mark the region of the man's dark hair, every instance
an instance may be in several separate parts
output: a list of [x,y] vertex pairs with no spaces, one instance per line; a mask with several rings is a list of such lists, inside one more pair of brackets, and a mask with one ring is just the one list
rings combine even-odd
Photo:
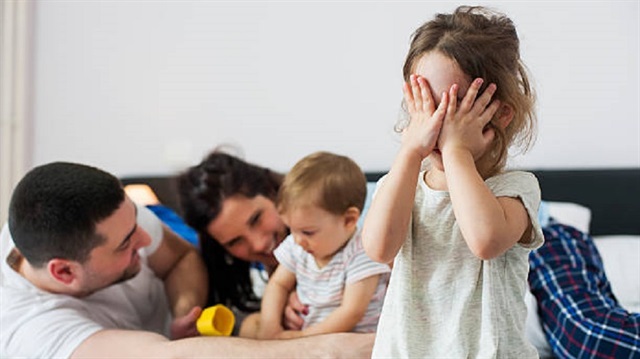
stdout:
[[104,242],[105,238],[96,232],[96,225],[114,213],[124,200],[124,191],[120,182],[116,177],[97,168],[75,163],[55,162],[34,168],[21,179],[13,193],[9,208],[9,229],[17,248],[30,264],[38,269],[54,258],[62,258],[82,263],[87,260],[92,249]]

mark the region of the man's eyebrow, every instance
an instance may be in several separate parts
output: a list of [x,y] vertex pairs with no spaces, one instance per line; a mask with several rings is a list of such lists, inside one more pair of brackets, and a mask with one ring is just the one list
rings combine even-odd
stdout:
[[137,211],[137,206],[134,205],[135,217],[135,223],[132,229],[125,237],[121,242],[117,248],[118,249],[125,247],[127,242],[130,240],[132,236],[135,232],[138,226],[137,221],[137,215],[138,209]]

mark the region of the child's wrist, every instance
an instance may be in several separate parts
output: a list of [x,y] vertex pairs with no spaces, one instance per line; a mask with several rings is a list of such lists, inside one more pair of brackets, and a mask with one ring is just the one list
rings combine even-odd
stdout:
[[471,154],[471,151],[467,148],[461,144],[451,144],[447,146],[445,146],[440,149],[443,155],[448,154],[452,155],[459,154]]
[[473,162],[473,156],[470,150],[466,148],[463,146],[448,146],[442,149],[441,148],[443,160],[448,159],[469,157]]
[[411,146],[401,145],[398,155],[400,157],[407,159],[412,162],[416,162],[421,164],[424,158],[428,157],[428,156],[432,151],[427,152],[429,153],[422,153],[419,148],[415,148]]

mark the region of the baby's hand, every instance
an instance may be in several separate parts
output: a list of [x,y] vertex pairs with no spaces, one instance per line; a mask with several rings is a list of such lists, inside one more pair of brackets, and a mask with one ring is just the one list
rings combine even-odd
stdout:
[[404,129],[402,136],[402,143],[411,151],[415,151],[422,158],[428,157],[436,145],[440,133],[446,110],[448,98],[448,94],[444,92],[440,103],[437,108],[434,102],[430,87],[426,79],[418,75],[410,75],[410,83],[405,83],[403,87],[404,98],[410,117],[409,125]]
[[304,320],[302,316],[308,314],[308,306],[302,303],[299,298],[296,291],[294,289],[289,296],[288,302],[285,308],[283,316],[283,328],[290,330],[301,330],[304,324]]
[[[469,151],[475,160],[482,156],[494,138],[495,132],[491,127],[487,126],[500,106],[500,100],[491,101],[492,97],[496,90],[496,84],[490,84],[482,94],[476,99],[479,90],[484,80],[478,78],[472,82],[459,106],[455,100],[449,101],[439,140],[438,145],[444,156],[449,152],[456,150]],[[454,83],[449,92],[449,98],[456,99],[459,87]]]

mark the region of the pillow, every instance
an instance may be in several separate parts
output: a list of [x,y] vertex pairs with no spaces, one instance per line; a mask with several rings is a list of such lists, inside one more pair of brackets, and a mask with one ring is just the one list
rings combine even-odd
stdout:
[[557,222],[571,226],[579,230],[584,233],[589,233],[591,214],[591,210],[584,206],[576,203],[551,201],[542,201],[540,207],[538,217],[541,228],[547,226],[550,218],[554,218]]
[[640,235],[611,235],[594,237],[595,242],[603,261],[605,272],[610,283],[614,294],[616,298],[622,307],[631,312],[640,312]]
[[542,359],[553,358],[553,356],[551,348],[544,333],[540,320],[538,312],[538,307],[536,298],[532,295],[530,291],[526,291],[525,296],[525,301],[527,309],[527,315],[525,325],[525,335],[529,341],[536,349],[540,358]]

